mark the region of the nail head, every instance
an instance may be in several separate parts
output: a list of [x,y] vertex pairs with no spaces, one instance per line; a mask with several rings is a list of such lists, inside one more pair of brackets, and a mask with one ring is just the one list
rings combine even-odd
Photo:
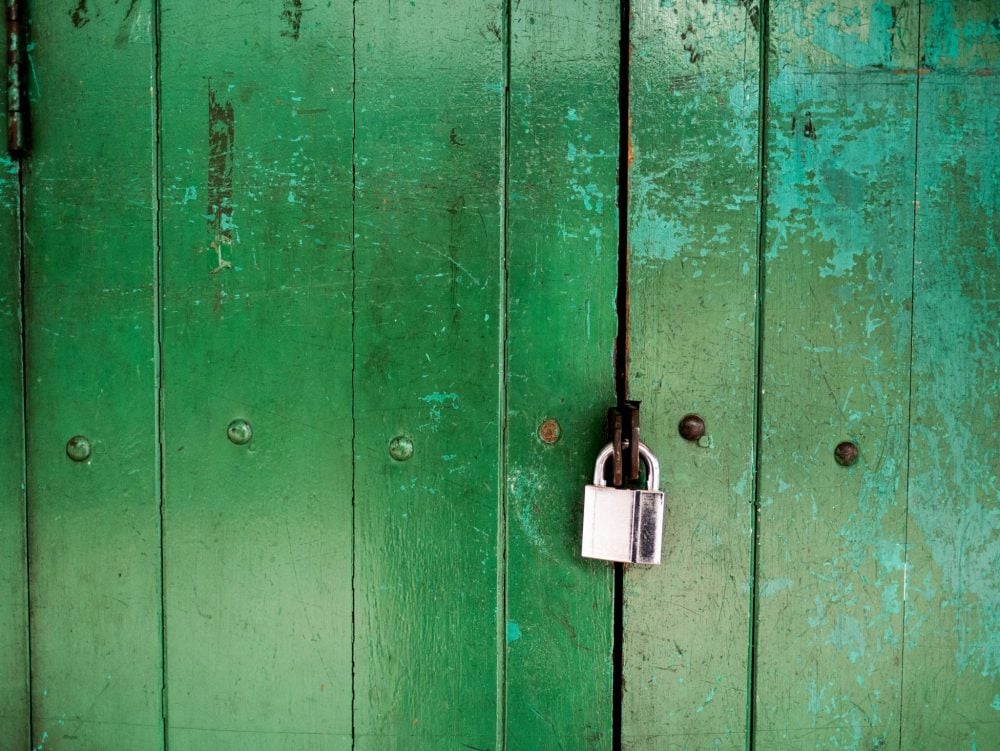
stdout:
[[697,414],[690,413],[681,418],[678,427],[678,432],[685,440],[694,442],[699,440],[705,435],[706,429],[704,420]]
[[85,462],[90,458],[92,451],[92,447],[88,437],[81,435],[75,435],[66,443],[66,452],[68,457],[75,462]]
[[227,435],[230,441],[236,445],[245,445],[251,441],[253,434],[252,426],[246,419],[235,419],[227,426]]
[[412,439],[404,435],[395,436],[390,442],[389,447],[389,455],[395,460],[400,462],[405,461],[412,457],[414,448]]
[[847,467],[854,465],[857,461],[859,457],[859,449],[857,445],[850,441],[844,441],[837,445],[834,452],[835,458],[838,464],[842,466]]
[[538,436],[543,443],[550,445],[554,444],[559,441],[561,434],[561,428],[559,424],[555,419],[550,418],[545,420],[539,425],[538,432]]

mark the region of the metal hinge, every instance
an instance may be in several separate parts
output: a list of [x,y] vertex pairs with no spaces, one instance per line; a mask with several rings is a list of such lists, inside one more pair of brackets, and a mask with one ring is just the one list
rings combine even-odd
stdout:
[[24,86],[25,81],[23,61],[25,51],[22,21],[22,9],[20,0],[6,0],[7,58],[8,77],[7,88],[7,118],[8,152],[13,158],[18,158],[26,154],[29,148],[28,113],[28,101]]
[[612,476],[609,482],[617,488],[640,479],[640,425],[639,410],[640,402],[635,400],[624,400],[616,406],[608,409],[607,420],[607,438],[612,447]]

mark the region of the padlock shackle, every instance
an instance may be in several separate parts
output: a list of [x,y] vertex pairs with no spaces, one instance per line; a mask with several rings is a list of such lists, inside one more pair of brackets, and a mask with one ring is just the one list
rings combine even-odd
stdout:
[[[647,490],[659,490],[659,462],[646,444],[639,442],[639,453],[647,468]],[[612,443],[608,443],[600,452],[596,460],[593,481],[593,485],[604,488],[607,484],[605,478],[605,463],[612,457],[614,448]]]

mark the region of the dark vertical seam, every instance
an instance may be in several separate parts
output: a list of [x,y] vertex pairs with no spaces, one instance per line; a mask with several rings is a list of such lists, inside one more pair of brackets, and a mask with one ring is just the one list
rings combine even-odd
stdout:
[[355,749],[357,737],[356,727],[357,693],[357,618],[356,614],[357,604],[357,516],[356,512],[357,484],[357,346],[356,338],[357,320],[357,226],[356,220],[357,208],[357,0],[352,1],[352,76],[351,191],[351,237],[350,242],[351,264],[351,439],[351,710],[351,748]]
[[506,749],[507,729],[507,645],[506,627],[508,612],[508,531],[507,521],[509,441],[508,407],[509,403],[508,366],[510,329],[508,296],[510,259],[510,139],[512,28],[512,0],[505,0],[503,7],[503,41],[502,45],[503,93],[501,118],[502,180],[501,215],[501,265],[499,279],[500,331],[498,372],[499,380],[499,401],[498,410],[500,419],[497,524],[497,692],[496,745],[497,751]]
[[[630,66],[631,44],[630,36],[631,0],[621,0],[619,24],[619,145],[617,178],[618,186],[618,255],[616,307],[618,328],[616,340],[614,370],[616,395],[619,405],[629,398],[628,366],[629,354],[629,177],[631,144],[630,113]],[[615,562],[612,646],[612,747],[614,751],[620,751],[622,747],[622,706],[624,698],[624,564]]]
[[161,211],[162,171],[162,136],[161,15],[162,9],[159,0],[153,0],[152,14],[153,68],[153,171],[152,202],[154,235],[153,288],[153,309],[155,342],[154,353],[155,387],[156,392],[155,429],[157,440],[157,491],[159,510],[160,613],[161,692],[162,743],[164,751],[169,747],[167,692],[167,641],[165,551],[165,478],[164,401],[163,354],[164,337],[162,316],[163,304],[162,216]]
[[913,398],[913,373],[915,330],[917,258],[917,233],[919,186],[920,98],[923,38],[922,12],[923,2],[917,2],[917,41],[915,65],[914,163],[913,170],[913,217],[911,255],[910,326],[909,336],[906,437],[906,479],[904,503],[903,556],[903,596],[901,620],[900,661],[900,683],[898,747],[903,749],[903,712],[905,697],[905,675],[907,600],[907,587],[909,556],[909,508],[911,483],[910,466],[912,442]]
[[761,496],[761,461],[763,434],[763,404],[762,391],[764,375],[766,271],[765,264],[767,236],[766,228],[768,191],[767,178],[768,153],[770,10],[769,0],[761,0],[758,9],[758,67],[759,71],[758,128],[758,222],[756,244],[757,269],[756,288],[754,373],[754,442],[752,447],[753,489],[752,501],[753,505],[749,575],[751,584],[749,611],[746,730],[745,748],[751,751],[755,746],[755,736],[757,721],[757,659],[759,631],[759,601],[758,560],[761,536],[760,524]]
[[630,61],[631,47],[630,34],[631,0],[621,0],[620,9],[619,72],[619,146],[617,175],[618,191],[618,263],[616,306],[618,328],[615,349],[615,376],[616,396],[620,403],[629,398],[628,360],[629,356],[629,314],[630,310],[629,287],[629,178],[631,143],[630,112]]

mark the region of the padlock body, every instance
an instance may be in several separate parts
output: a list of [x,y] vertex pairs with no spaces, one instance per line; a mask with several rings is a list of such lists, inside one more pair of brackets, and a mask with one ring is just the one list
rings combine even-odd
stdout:
[[658,491],[618,489],[588,484],[585,489],[582,551],[584,557],[620,562],[648,564],[659,564],[661,558],[662,532],[664,512],[664,493]]

